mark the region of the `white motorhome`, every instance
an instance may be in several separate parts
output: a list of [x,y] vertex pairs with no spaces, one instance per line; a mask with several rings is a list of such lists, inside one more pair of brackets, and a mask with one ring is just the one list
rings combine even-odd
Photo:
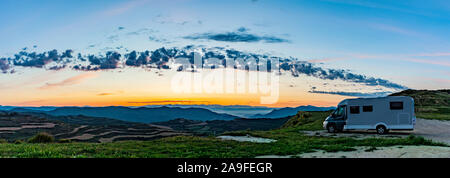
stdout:
[[375,130],[380,134],[384,134],[391,130],[413,130],[416,120],[414,112],[414,102],[413,98],[406,96],[387,96],[389,97],[369,98],[347,99],[340,102],[337,108],[323,123],[323,127],[329,131],[327,132],[334,132],[348,130]]

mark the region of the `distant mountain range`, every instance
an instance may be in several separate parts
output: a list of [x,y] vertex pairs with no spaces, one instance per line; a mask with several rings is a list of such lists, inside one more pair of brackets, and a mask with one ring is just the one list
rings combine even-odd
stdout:
[[334,107],[319,107],[313,106],[307,105],[309,106],[301,106],[293,108],[288,107],[286,108],[275,109],[269,113],[265,114],[258,114],[251,117],[252,118],[282,118],[284,117],[296,115],[299,111],[326,111],[333,110],[336,108]]
[[274,108],[267,107],[261,106],[257,106],[237,105],[150,105],[146,106],[140,106],[143,107],[153,108],[164,107],[169,107],[174,108],[172,107],[183,108],[198,108],[207,109],[214,112],[221,114],[227,114],[235,116],[242,118],[250,118],[255,115],[258,114],[266,114],[274,110]]
[[232,120],[238,118],[268,118],[272,119],[277,118],[281,118],[294,115],[299,111],[325,111],[333,109],[335,107],[326,107],[304,106],[293,108],[279,108],[259,107],[236,105],[231,106],[213,105],[150,105],[152,106],[132,107],[115,106],[105,107],[54,107],[50,106],[40,107],[26,107],[0,106],[0,110],[13,112],[28,113],[42,113],[54,116],[76,116],[80,115],[92,117],[100,117],[116,119],[124,121],[145,123],[162,122],[181,118],[191,120],[203,121],[218,120]]
[[182,118],[192,120],[198,120],[202,121],[209,120],[232,120],[238,117],[234,116],[225,114],[219,114],[206,109],[196,108],[172,108],[168,107],[150,108],[143,107],[137,108],[133,108],[118,106],[112,106],[110,107],[59,107],[49,111],[25,108],[14,108],[8,111],[14,112],[25,113],[43,113],[54,116],[75,116],[80,115],[92,117],[100,117],[116,119],[129,122],[134,122],[147,123],[167,121],[175,119]]

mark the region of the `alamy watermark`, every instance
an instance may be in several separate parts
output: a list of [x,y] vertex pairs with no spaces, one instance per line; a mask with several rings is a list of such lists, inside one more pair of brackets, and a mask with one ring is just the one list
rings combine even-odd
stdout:
[[172,91],[176,93],[184,93],[188,94],[193,93],[202,94],[200,93],[213,94],[260,94],[260,104],[274,104],[278,102],[279,96],[279,59],[273,59],[257,58],[252,57],[246,58],[236,58],[232,59],[228,58],[221,59],[215,58],[209,58],[205,59],[198,53],[194,53],[193,58],[176,58],[175,63],[178,71],[172,79],[171,84]]

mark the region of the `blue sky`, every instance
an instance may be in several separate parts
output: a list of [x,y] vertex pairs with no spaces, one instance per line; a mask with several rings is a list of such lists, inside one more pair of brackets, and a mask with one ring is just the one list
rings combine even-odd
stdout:
[[[173,0],[169,1],[157,0],[67,0],[63,1],[55,0],[1,0],[0,7],[0,57],[11,57],[25,47],[30,51],[42,52],[54,49],[61,51],[72,48],[75,53],[90,54],[103,54],[107,51],[114,50],[125,53],[127,48],[130,51],[154,50],[161,47],[183,47],[187,45],[202,45],[210,47],[226,47],[250,52],[267,54],[284,57],[294,57],[322,67],[348,70],[354,73],[388,80],[414,89],[437,89],[450,87],[450,2],[445,0],[423,1],[419,0],[403,1],[381,0],[375,1],[341,0],[285,0],[281,1],[271,0]],[[256,41],[234,41],[220,39],[223,34],[251,37]],[[280,42],[271,41],[278,38]]]

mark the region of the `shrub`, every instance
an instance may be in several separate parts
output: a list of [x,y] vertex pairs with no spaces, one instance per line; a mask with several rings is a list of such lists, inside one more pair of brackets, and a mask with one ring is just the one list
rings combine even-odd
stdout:
[[53,140],[55,140],[53,136],[45,132],[40,132],[42,133],[39,133],[34,136],[27,141],[30,143],[51,143],[55,141]]
[[15,139],[14,144],[21,144],[25,142],[22,140],[16,140]]
[[0,144],[4,144],[9,142],[5,139],[0,139]]
[[59,138],[58,143],[72,143],[72,140],[68,139],[60,139]]

